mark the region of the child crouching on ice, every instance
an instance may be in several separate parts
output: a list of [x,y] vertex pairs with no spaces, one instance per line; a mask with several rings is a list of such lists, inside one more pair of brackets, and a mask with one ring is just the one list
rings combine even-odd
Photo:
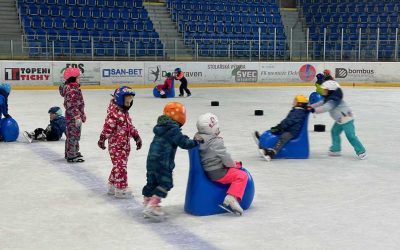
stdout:
[[167,98],[167,94],[169,93],[174,82],[174,78],[170,72],[167,72],[166,74],[166,78],[164,82],[164,84],[157,85],[157,87],[156,87],[160,94],[160,97],[163,98]]
[[[293,106],[291,110],[285,119],[280,122],[277,126],[271,128],[270,130],[272,134],[279,135],[279,139],[273,148],[260,148],[260,151],[263,157],[268,161],[274,158],[277,153],[281,150],[284,145],[292,139],[297,137],[300,133],[303,125],[308,116],[309,111],[307,110],[308,100],[304,95],[296,95],[293,101]],[[258,146],[260,147],[259,140],[260,135],[258,131],[253,132],[253,136]]]
[[47,129],[39,128],[35,129],[33,132],[29,132],[25,131],[23,134],[26,139],[30,142],[34,140],[51,141],[56,141],[60,140],[62,136],[66,129],[66,122],[62,112],[61,108],[57,107],[51,107],[48,112],[50,117],[50,124],[45,128]]
[[351,109],[343,99],[343,93],[339,84],[335,81],[329,80],[324,82],[321,86],[323,92],[324,100],[311,105],[308,109],[312,112],[318,113],[329,112],[331,117],[336,121],[331,129],[332,145],[329,150],[329,156],[340,156],[341,148],[341,143],[340,134],[344,131],[348,140],[353,147],[359,159],[364,160],[367,156],[366,151],[364,147],[356,135],[355,130],[353,114]]
[[128,189],[127,174],[127,163],[131,148],[130,145],[130,139],[133,138],[136,143],[136,149],[139,150],[142,146],[142,142],[138,132],[133,125],[130,117],[128,111],[132,106],[135,93],[130,87],[123,86],[115,90],[113,99],[111,100],[107,110],[107,116],[98,143],[99,147],[104,150],[105,148],[105,140],[108,140],[108,149],[113,166],[108,181],[108,194],[113,195],[117,198],[131,198],[132,191]]
[[223,138],[219,136],[220,133],[218,119],[213,113],[205,113],[199,117],[196,125],[198,130],[198,131],[194,137],[205,141],[199,146],[202,165],[207,176],[213,181],[223,184],[230,184],[227,194],[223,202],[223,206],[228,207],[235,213],[240,215],[244,212],[239,203],[243,196],[248,180],[248,176],[246,172],[241,170],[241,162],[237,162],[233,161],[230,155],[225,149]]
[[153,129],[154,135],[153,141],[151,142],[147,159],[146,171],[147,182],[143,189],[142,193],[144,197],[144,201],[143,203],[145,207],[143,211],[144,215],[155,218],[162,218],[164,214],[159,205],[161,201],[161,198],[165,198],[173,186],[173,177],[172,175],[175,165],[174,161],[177,147],[184,149],[190,149],[195,147],[199,144],[196,140],[192,140],[187,136],[182,134],[181,127],[186,123],[186,111],[184,105],[178,102],[169,102],[164,108],[164,114],[158,117],[157,124]]

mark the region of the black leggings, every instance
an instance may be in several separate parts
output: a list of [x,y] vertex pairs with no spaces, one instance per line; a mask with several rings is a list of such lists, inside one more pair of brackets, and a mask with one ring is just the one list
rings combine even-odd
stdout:
[[188,84],[187,79],[184,77],[180,79],[181,83],[180,88],[179,86],[180,95],[183,95],[185,90],[186,94],[190,95],[191,93],[187,86]]

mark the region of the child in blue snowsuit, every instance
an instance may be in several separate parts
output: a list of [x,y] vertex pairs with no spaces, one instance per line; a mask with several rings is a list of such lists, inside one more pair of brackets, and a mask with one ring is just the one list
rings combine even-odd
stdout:
[[173,178],[172,173],[175,166],[174,160],[177,148],[190,149],[195,147],[199,144],[196,140],[192,140],[187,136],[182,134],[181,129],[186,120],[186,115],[185,108],[181,103],[175,102],[169,102],[164,109],[164,114],[159,117],[156,125],[153,130],[155,135],[151,143],[147,159],[147,163],[146,167],[147,171],[146,175],[147,179],[147,183],[143,188],[142,193],[144,197],[144,208],[143,212],[145,216],[154,217],[162,217],[164,214],[160,206],[161,198],[165,198],[173,186]]
[[6,118],[10,118],[11,117],[8,113],[8,97],[11,91],[11,86],[7,83],[4,83],[0,84],[0,120],[4,114],[5,119]]
[[324,100],[311,105],[308,109],[312,112],[319,113],[329,112],[331,117],[336,121],[331,129],[332,145],[329,150],[329,156],[341,156],[341,143],[340,134],[344,131],[348,140],[353,147],[359,159],[363,160],[367,157],[366,150],[356,135],[355,131],[354,120],[353,114],[351,109],[343,99],[343,93],[339,84],[335,81],[329,80],[324,82],[321,86],[323,92]]
[[[303,125],[308,116],[309,111],[307,110],[308,100],[305,96],[301,95],[296,95],[293,103],[293,107],[285,119],[280,122],[277,126],[271,128],[270,130],[272,134],[279,135],[279,139],[273,148],[260,148],[260,151],[264,158],[268,161],[274,158],[277,153],[281,150],[284,145],[292,139],[298,136],[300,133]],[[253,136],[259,146],[259,139],[260,135],[256,130]]]
[[48,112],[50,117],[50,124],[45,128],[47,129],[39,128],[36,129],[32,132],[28,132],[26,131],[22,134],[24,134],[25,138],[31,142],[34,140],[52,141],[56,141],[60,140],[66,129],[66,123],[65,118],[62,114],[62,112],[61,108],[57,107],[51,107]]

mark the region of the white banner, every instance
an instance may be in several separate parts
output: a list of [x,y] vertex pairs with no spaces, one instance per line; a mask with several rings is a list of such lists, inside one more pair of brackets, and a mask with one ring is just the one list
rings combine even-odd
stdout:
[[65,68],[70,67],[79,68],[81,72],[80,83],[82,85],[100,85],[100,62],[81,62],[77,61],[67,62],[63,61],[65,62],[54,62],[52,63],[53,69],[53,77],[54,81],[53,84],[56,85],[60,85],[63,81],[64,83],[63,74]]
[[51,62],[41,61],[30,62],[28,61],[3,61],[1,65],[1,76],[0,78],[2,82],[6,82],[10,83],[14,85],[51,85],[53,81],[52,72],[53,72]]
[[117,63],[113,62],[101,62],[101,84],[145,84],[145,77],[144,62],[121,62]]
[[75,61],[71,62],[63,61],[59,62],[39,61],[1,61],[0,68],[0,81],[10,83],[14,85],[58,85],[64,81],[63,72],[66,67],[75,67],[80,69],[83,74],[79,82],[83,85],[116,84],[143,84],[151,86],[162,83],[167,72],[173,73],[177,67],[184,71],[189,83],[203,84],[238,83],[294,83],[315,82],[317,73],[321,73],[325,69],[331,70],[333,77],[339,82],[375,83],[379,82],[390,83],[400,83],[397,73],[400,63],[390,62],[285,62],[118,62],[114,61],[100,62]]

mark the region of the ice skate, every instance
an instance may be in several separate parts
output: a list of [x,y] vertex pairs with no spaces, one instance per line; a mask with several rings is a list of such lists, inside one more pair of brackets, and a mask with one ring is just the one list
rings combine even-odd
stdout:
[[78,156],[72,158],[68,158],[67,156],[67,162],[70,163],[81,163],[85,161],[82,157],[78,155]]
[[258,131],[254,131],[252,134],[252,136],[257,146],[259,147],[259,141],[260,135]]
[[269,148],[267,149],[260,149],[260,152],[265,160],[268,162],[272,160],[275,156],[276,152],[274,149]]
[[329,156],[336,157],[341,156],[341,152],[339,151],[329,151],[328,154]]
[[25,132],[24,130],[23,135],[27,140],[29,143],[33,143],[32,142],[34,138],[34,133],[30,133],[26,131]]
[[190,97],[191,95],[192,94],[187,94],[187,97]]
[[132,192],[129,188],[121,189],[115,188],[115,197],[121,199],[128,199],[132,197]]
[[236,215],[240,216],[243,214],[243,210],[237,200],[234,196],[228,194],[225,198],[223,204],[219,206],[227,211]]
[[367,158],[367,156],[366,152],[362,153],[361,153],[357,155],[360,160],[363,160]]
[[111,195],[115,195],[115,186],[114,185],[109,183],[108,186],[107,194]]
[[156,196],[152,196],[154,197],[151,197],[144,209],[143,212],[144,216],[148,218],[152,218],[157,220],[159,221],[164,220],[165,216],[165,214],[162,210],[160,205],[159,205],[161,201],[161,198]]
[[[144,196],[143,199],[143,206],[145,209],[148,204],[151,198],[152,197],[148,197]],[[149,218],[149,216],[145,214],[144,213],[144,217],[145,219]]]
[[179,97],[183,97],[183,94],[179,94]]

